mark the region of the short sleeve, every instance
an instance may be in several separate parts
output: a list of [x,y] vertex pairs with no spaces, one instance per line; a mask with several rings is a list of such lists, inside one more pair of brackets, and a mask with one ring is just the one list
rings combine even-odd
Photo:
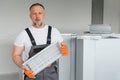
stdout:
[[53,28],[53,31],[54,39],[56,39],[60,44],[63,40],[63,38],[60,32],[55,28]]
[[25,30],[24,30],[20,33],[19,34],[16,38],[14,42],[14,45],[19,46],[24,46],[24,45],[26,34]]

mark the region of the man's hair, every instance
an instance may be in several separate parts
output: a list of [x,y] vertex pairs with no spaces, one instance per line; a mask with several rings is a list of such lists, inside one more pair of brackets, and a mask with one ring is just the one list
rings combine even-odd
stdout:
[[42,4],[38,3],[34,3],[36,4],[32,4],[29,9],[30,11],[32,7],[35,6],[41,6],[45,11],[45,8]]

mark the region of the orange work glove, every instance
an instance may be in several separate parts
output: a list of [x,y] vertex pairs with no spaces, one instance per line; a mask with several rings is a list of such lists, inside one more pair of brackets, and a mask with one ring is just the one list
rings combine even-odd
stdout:
[[65,43],[61,43],[61,52],[63,55],[64,56],[68,56],[68,48],[66,44]]
[[26,76],[30,78],[35,78],[35,76],[32,70],[27,70],[24,68],[23,70]]

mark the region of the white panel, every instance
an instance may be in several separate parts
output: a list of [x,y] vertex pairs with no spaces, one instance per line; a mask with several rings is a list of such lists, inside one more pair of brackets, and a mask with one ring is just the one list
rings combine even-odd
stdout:
[[75,50],[75,46],[76,40],[75,42],[76,38],[76,35],[74,34],[63,34],[63,36],[64,40],[68,47],[69,53],[69,55],[68,56],[64,56],[59,59],[59,80],[75,80],[75,54],[76,54]]
[[77,72],[76,75],[76,79],[79,80],[118,80],[120,79],[119,75],[120,77],[120,57],[119,59],[120,53],[120,39],[116,38],[108,38],[106,39],[100,39],[96,40],[90,39],[78,39],[77,42],[78,43],[77,48],[77,57],[76,72]]
[[95,66],[95,41],[97,40],[91,40],[87,39],[89,40],[85,39],[79,39],[78,37],[77,42],[77,51],[76,66],[76,80],[95,80],[95,76],[94,72],[95,74],[95,68],[94,70]]
[[95,61],[96,59],[95,69],[95,73],[96,79],[94,80],[120,80],[120,39],[102,39],[104,40],[97,41],[96,44],[96,54]]

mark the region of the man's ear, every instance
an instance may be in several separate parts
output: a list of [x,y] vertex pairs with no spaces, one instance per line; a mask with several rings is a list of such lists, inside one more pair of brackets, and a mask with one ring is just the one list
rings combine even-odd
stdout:
[[44,20],[46,17],[46,13],[44,13]]

